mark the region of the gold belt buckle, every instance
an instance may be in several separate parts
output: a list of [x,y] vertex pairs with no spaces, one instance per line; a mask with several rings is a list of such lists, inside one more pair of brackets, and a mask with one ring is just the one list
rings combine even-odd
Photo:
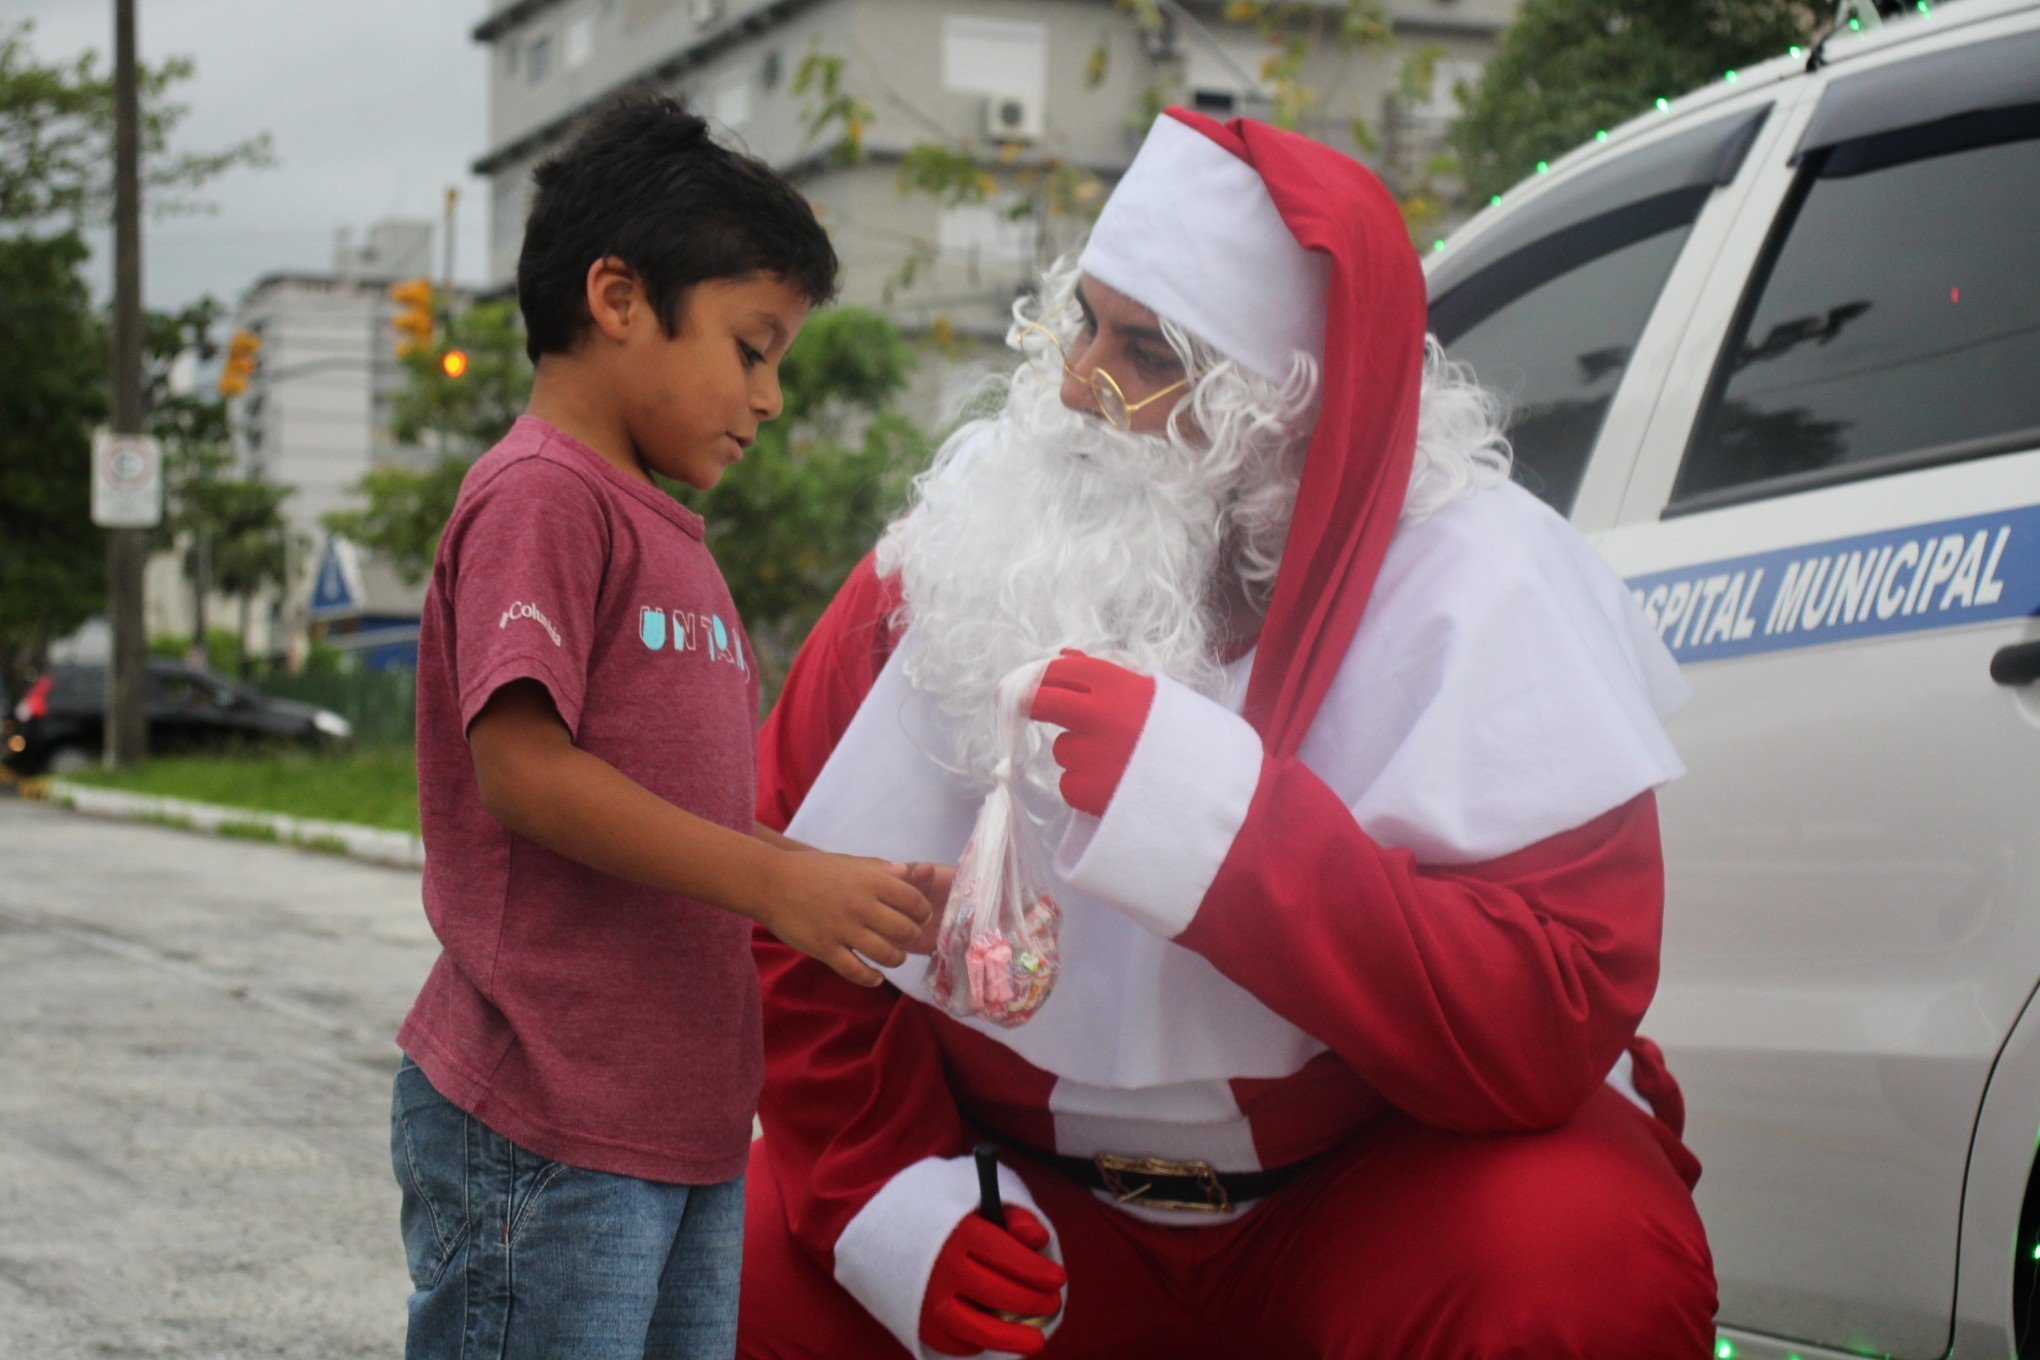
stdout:
[[[1149,1157],[1138,1157],[1099,1152],[1093,1159],[1108,1191],[1118,1204],[1137,1203],[1148,1208],[1224,1214],[1231,1208],[1229,1196],[1215,1169],[1206,1161],[1180,1161]],[[1163,1176],[1194,1180],[1206,1198],[1195,1201],[1151,1197],[1153,1177]]]

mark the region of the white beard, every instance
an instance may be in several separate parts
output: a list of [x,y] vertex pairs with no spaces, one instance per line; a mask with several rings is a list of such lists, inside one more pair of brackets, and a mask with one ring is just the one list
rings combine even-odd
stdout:
[[1226,507],[1241,461],[1167,436],[1124,433],[1062,406],[1058,388],[1024,367],[1015,375],[1001,416],[967,425],[948,440],[916,485],[913,505],[888,528],[877,549],[880,572],[901,578],[907,632],[901,661],[910,684],[932,697],[953,732],[958,772],[979,789],[989,787],[997,763],[1012,754],[1036,788],[1047,788],[1054,771],[1040,729],[1031,729],[1026,753],[997,750],[994,692],[1009,672],[1072,647],[1216,695],[1224,678],[1212,651],[1207,600],[1225,543]]

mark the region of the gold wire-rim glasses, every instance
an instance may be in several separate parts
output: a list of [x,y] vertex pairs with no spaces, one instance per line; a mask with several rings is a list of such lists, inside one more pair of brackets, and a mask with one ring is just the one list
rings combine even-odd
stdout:
[[[1137,402],[1129,402],[1116,380],[1103,368],[1094,366],[1087,380],[1071,367],[1064,342],[1052,331],[1037,323],[1028,322],[1021,325],[1016,335],[1017,340],[1035,332],[1047,339],[1059,357],[1063,373],[1090,386],[1100,412],[1114,428],[1124,431],[1130,428],[1132,416],[1144,408],[1188,386],[1192,380],[1187,376]],[[1034,356],[1028,356],[1028,362],[1034,362]]]

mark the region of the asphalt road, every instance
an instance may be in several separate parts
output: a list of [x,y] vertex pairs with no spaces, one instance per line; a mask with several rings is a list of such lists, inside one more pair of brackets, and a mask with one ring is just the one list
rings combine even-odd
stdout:
[[274,846],[96,820],[0,796],[0,1357],[342,1358],[401,1354],[406,1280],[388,1152],[389,1082],[398,1056],[390,1037],[436,952],[419,906],[417,875]]

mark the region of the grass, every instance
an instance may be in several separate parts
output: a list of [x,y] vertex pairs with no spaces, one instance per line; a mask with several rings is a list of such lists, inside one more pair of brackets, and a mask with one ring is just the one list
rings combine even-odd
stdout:
[[[68,777],[81,784],[409,832],[419,830],[414,753],[409,747],[364,748],[335,756],[300,752],[268,752],[154,759],[138,767],[120,771],[89,770]],[[233,822],[221,827],[222,834],[251,834],[247,828]]]

